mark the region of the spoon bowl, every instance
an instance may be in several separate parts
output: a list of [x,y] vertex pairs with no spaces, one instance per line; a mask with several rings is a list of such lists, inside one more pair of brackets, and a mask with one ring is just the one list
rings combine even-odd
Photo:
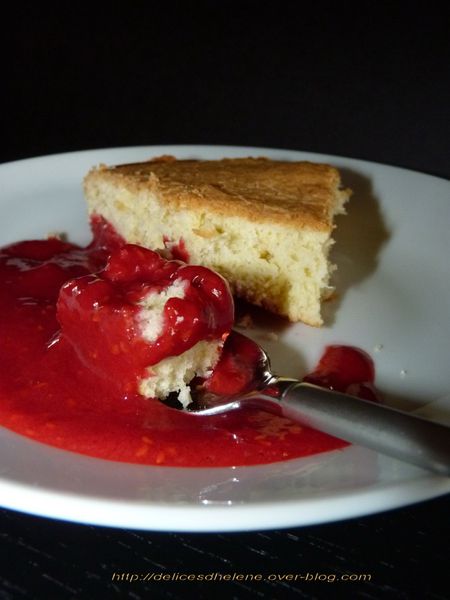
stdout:
[[187,408],[193,416],[199,418],[218,415],[245,408],[260,409],[286,417],[307,426],[324,432],[352,443],[358,444],[442,475],[450,476],[450,427],[374,402],[290,378],[281,377],[272,373],[269,358],[261,347],[247,337],[233,331],[229,338],[232,349],[236,354],[235,360],[247,373],[247,379],[239,394],[217,393],[217,385],[213,391],[201,389],[194,394],[194,402]]

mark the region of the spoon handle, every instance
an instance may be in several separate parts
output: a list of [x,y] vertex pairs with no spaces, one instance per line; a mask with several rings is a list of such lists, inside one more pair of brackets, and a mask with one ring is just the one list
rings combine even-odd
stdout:
[[279,400],[283,415],[306,425],[350,442],[355,443],[446,476],[450,476],[450,427],[379,404],[305,383],[294,383],[286,388]]

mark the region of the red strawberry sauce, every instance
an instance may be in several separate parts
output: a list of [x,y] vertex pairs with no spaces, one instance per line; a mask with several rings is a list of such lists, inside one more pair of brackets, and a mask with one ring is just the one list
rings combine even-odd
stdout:
[[[343,447],[344,442],[271,414],[250,410],[205,418],[168,408],[158,400],[141,397],[137,392],[136,379],[145,364],[153,364],[174,346],[224,334],[231,325],[232,304],[219,278],[205,269],[162,260],[152,253],[150,262],[139,262],[143,249],[127,246],[105,221],[95,220],[93,224],[94,240],[86,249],[55,239],[15,243],[0,250],[0,425],[32,439],[64,449],[104,459],[153,465],[197,467],[265,464],[318,453]],[[164,286],[176,276],[188,280],[187,305],[181,306],[177,298],[168,309],[169,319],[183,314],[190,327],[180,330],[149,349],[136,337],[127,334],[135,325],[130,299],[134,300],[150,286]],[[334,346],[327,349],[316,370],[307,377],[308,381],[373,398],[374,368],[369,357],[359,350],[343,346]],[[249,375],[249,363],[239,353],[231,337],[227,350],[214,375],[213,386],[236,392]],[[105,330],[88,316],[99,302],[105,309]],[[115,323],[113,307],[126,316]],[[119,358],[110,352],[115,343],[119,348]],[[210,290],[219,289],[212,304]],[[115,257],[105,266],[110,253]],[[90,362],[89,353],[97,357]]]

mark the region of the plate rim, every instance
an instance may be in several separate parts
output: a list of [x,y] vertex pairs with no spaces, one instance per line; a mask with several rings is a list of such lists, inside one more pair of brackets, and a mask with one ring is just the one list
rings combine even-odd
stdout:
[[247,151],[287,153],[300,154],[321,157],[327,157],[332,159],[343,160],[372,165],[398,170],[430,177],[450,184],[450,176],[448,177],[430,172],[384,162],[344,155],[288,148],[264,146],[243,146],[232,144],[202,144],[198,143],[190,144],[182,143],[184,144],[159,144],[149,145],[145,144],[104,147],[101,146],[79,150],[69,150],[61,152],[56,152],[48,154],[41,154],[0,162],[0,168],[18,163],[43,159],[50,159],[91,153],[117,151],[137,151],[155,148],[163,148],[167,149],[174,148],[182,149],[184,151],[188,149],[228,149],[233,151],[241,149]]

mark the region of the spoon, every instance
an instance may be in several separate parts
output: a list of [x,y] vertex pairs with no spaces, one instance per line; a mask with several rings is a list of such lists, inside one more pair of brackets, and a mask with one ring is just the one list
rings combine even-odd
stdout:
[[272,373],[268,356],[259,345],[240,333],[232,332],[233,344],[242,349],[242,359],[250,355],[253,375],[252,380],[239,395],[223,395],[209,391],[202,391],[194,394],[194,402],[187,408],[194,415],[203,417],[217,415],[249,407],[267,411],[285,417],[352,443],[360,445],[442,475],[450,476],[450,427],[383,405],[293,379],[276,376]]

